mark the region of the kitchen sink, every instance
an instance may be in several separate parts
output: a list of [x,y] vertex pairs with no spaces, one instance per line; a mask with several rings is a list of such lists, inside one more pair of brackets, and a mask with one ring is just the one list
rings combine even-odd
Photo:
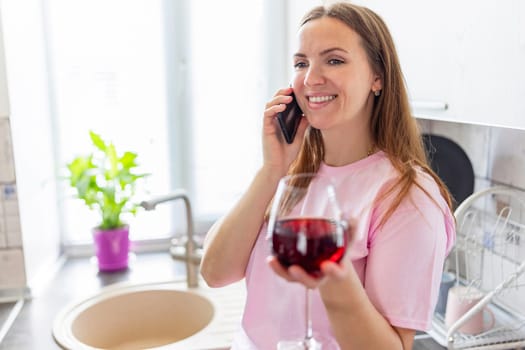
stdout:
[[53,333],[56,342],[64,349],[174,349],[227,349],[231,344],[235,332],[239,326],[245,297],[244,284],[240,282],[224,288],[212,289],[207,287],[187,288],[185,281],[141,284],[124,283],[103,288],[100,292],[69,305],[61,311],[54,320]]

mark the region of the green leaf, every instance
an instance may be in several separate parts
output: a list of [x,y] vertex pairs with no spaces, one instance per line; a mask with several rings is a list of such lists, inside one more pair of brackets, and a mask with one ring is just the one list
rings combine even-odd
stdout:
[[90,131],[89,133],[93,144],[95,147],[103,152],[106,152],[106,144],[103,140],[99,135],[92,131]]
[[137,159],[137,154],[132,152],[125,152],[123,156],[120,158],[120,162],[122,165],[124,169],[130,169],[136,167],[137,165],[135,161],[136,157]]
[[122,214],[136,215],[138,204],[133,202],[138,180],[149,175],[145,173],[136,174],[132,171],[138,167],[136,153],[127,151],[120,156],[114,144],[103,140],[99,135],[90,130],[89,134],[93,145],[93,151],[87,155],[77,157],[65,165],[68,174],[65,178],[76,191],[76,196],[83,201],[89,209],[99,211],[101,218],[99,227],[103,229],[113,229],[123,225]]

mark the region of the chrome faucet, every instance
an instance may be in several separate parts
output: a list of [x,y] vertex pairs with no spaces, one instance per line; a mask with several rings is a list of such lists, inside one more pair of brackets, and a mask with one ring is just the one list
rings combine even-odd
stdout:
[[174,244],[169,248],[173,259],[185,261],[187,283],[188,287],[193,288],[198,287],[199,271],[198,266],[200,262],[202,254],[198,254],[197,245],[194,239],[194,234],[193,219],[190,201],[186,191],[180,189],[170,194],[157,197],[140,203],[143,208],[149,211],[154,209],[158,204],[179,199],[183,199],[185,206],[187,227],[185,247],[181,247]]

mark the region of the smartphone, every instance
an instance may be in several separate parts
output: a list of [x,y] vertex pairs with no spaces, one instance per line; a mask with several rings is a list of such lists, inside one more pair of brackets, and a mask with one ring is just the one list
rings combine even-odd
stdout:
[[287,143],[290,144],[293,142],[295,136],[302,117],[303,113],[296,101],[295,95],[292,92],[292,101],[286,105],[286,109],[282,112],[278,113],[277,119],[278,121],[284,137]]

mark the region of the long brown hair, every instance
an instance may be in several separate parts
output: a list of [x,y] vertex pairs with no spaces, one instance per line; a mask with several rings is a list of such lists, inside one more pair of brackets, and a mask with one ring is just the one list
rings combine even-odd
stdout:
[[[369,63],[373,71],[382,78],[382,88],[380,96],[375,96],[370,125],[370,129],[376,149],[383,150],[400,174],[399,179],[383,196],[395,195],[393,203],[381,221],[382,225],[395,210],[409,191],[412,185],[418,186],[430,197],[429,193],[416,182],[416,167],[419,167],[433,178],[439,186],[441,194],[452,210],[452,201],[447,187],[429,166],[417,123],[411,114],[405,83],[393,40],[385,23],[379,16],[368,8],[344,2],[323,6],[315,7],[303,17],[300,27],[310,21],[324,17],[334,18],[344,23],[360,36],[362,45],[367,55]],[[308,172],[317,172],[324,157],[324,149],[322,136],[319,130],[309,127],[306,133],[302,147],[297,158],[290,166],[289,174]]]

